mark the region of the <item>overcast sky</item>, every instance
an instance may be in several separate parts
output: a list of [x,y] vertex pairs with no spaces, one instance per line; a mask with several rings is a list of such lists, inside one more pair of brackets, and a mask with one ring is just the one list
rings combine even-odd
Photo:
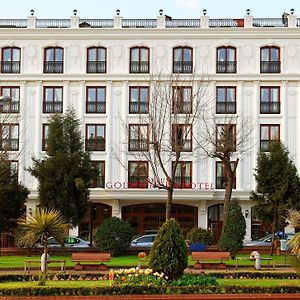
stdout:
[[39,18],[69,18],[73,13],[73,9],[78,9],[78,15],[82,18],[112,18],[116,9],[120,9],[121,15],[125,18],[155,18],[158,14],[159,9],[163,9],[165,14],[172,16],[174,18],[197,18],[201,15],[204,8],[207,9],[207,15],[213,18],[240,18],[244,16],[247,8],[251,9],[251,14],[255,17],[280,17],[284,11],[289,12],[291,8],[295,8],[295,14],[300,16],[300,0],[0,0],[1,5],[0,14],[0,19],[11,18],[27,18],[31,9],[35,9],[35,15]]

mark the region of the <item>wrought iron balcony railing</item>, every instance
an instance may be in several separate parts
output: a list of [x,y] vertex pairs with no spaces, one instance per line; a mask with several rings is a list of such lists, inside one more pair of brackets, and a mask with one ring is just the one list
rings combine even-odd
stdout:
[[129,151],[148,151],[149,147],[149,143],[147,139],[130,139],[129,142]]
[[106,61],[88,61],[87,64],[87,73],[106,73]]
[[130,64],[130,73],[149,73],[149,61],[131,61]]
[[129,176],[128,181],[128,188],[148,188],[148,176],[142,175],[138,176]]
[[139,114],[149,113],[149,111],[148,102],[130,102],[129,112],[132,113],[141,113]]
[[193,62],[191,61],[173,61],[173,73],[192,73],[193,66]]
[[3,151],[18,151],[19,149],[19,139],[1,139],[0,142],[0,150]]
[[57,101],[53,102],[44,102],[43,105],[43,113],[62,113],[63,111],[63,102],[61,101]]
[[236,112],[236,103],[234,102],[219,102],[219,100],[216,104],[216,113],[219,114],[235,114]]
[[43,72],[46,73],[63,73],[63,61],[45,61],[44,63],[44,67]]
[[89,101],[87,102],[86,111],[88,113],[105,113],[106,111],[106,106],[105,102],[93,102]]
[[282,71],[280,70],[281,62],[279,61],[261,61],[260,66],[260,73],[279,73]]
[[102,137],[98,137],[100,138],[95,138],[87,139],[85,140],[86,148],[87,151],[105,151],[105,139]]
[[263,114],[276,114],[280,113],[280,102],[266,102],[268,103],[262,102],[260,106],[260,113]]
[[1,64],[1,73],[20,73],[20,61],[2,61]]
[[217,66],[216,73],[236,73],[236,68],[237,64],[236,61],[217,61]]

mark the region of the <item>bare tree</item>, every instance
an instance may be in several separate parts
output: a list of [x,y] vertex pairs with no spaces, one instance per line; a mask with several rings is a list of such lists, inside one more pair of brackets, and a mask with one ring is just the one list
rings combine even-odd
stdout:
[[234,179],[240,157],[249,150],[253,146],[251,142],[251,135],[254,129],[254,125],[252,121],[251,117],[247,116],[231,114],[223,114],[219,116],[211,113],[212,109],[206,110],[202,116],[202,128],[201,133],[197,140],[197,143],[201,148],[207,157],[219,159],[224,171],[221,184],[225,187],[224,200],[224,219],[223,226],[228,215],[228,210],[233,188],[235,183]]
[[195,151],[198,146],[193,140],[194,133],[193,128],[196,128],[204,109],[209,101],[205,96],[205,92],[209,83],[209,81],[192,74],[178,75],[166,75],[160,74],[156,76],[150,76],[149,85],[149,96],[150,100],[146,103],[131,103],[132,107],[138,115],[138,125],[129,124],[126,122],[122,122],[128,133],[128,148],[130,155],[134,156],[136,160],[144,160],[149,162],[151,170],[153,174],[153,178],[143,178],[145,184],[149,183],[155,188],[167,190],[166,211],[166,220],[170,219],[173,199],[174,188],[188,188],[192,186],[191,178],[186,176],[182,176],[180,165],[183,158]]

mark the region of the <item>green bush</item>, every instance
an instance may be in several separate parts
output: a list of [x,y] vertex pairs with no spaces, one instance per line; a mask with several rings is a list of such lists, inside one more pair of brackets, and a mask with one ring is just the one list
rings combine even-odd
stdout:
[[162,225],[157,234],[150,252],[149,257],[149,267],[153,269],[154,272],[164,273],[170,280],[180,277],[187,266],[188,260],[187,249],[185,241],[180,228],[178,224],[175,219],[171,218]]
[[212,245],[214,240],[214,238],[212,234],[207,230],[202,228],[200,228],[194,227],[196,228],[192,228],[187,234],[187,240],[191,243],[203,243],[207,245]]
[[170,285],[173,286],[215,286],[219,285],[217,280],[216,277],[204,274],[199,275],[189,274],[184,274],[178,279],[173,281]]
[[95,241],[97,245],[102,250],[100,251],[109,252],[114,256],[118,256],[122,254],[129,248],[132,237],[132,231],[131,227],[129,223],[116,217],[105,219],[102,225],[97,228],[95,236]]
[[241,208],[238,202],[238,199],[233,199],[230,201],[227,220],[225,222],[223,231],[221,236],[219,240],[219,249],[222,251],[229,251],[233,259],[239,250],[243,248],[243,243],[244,237],[246,233],[246,224],[245,219],[242,213]]

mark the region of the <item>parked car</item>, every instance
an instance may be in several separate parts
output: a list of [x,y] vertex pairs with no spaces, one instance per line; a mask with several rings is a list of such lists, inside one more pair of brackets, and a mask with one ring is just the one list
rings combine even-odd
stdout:
[[133,248],[137,248],[137,247],[141,248],[145,248],[149,249],[153,246],[153,242],[155,238],[156,234],[147,234],[149,235],[144,235],[134,239],[133,241],[132,239],[131,246]]
[[[72,236],[68,236],[64,238],[64,246],[67,248],[73,247],[76,248],[86,248],[90,247],[90,245],[89,241],[87,241],[81,238]],[[48,240],[48,247],[51,248],[56,248],[61,247],[61,244],[56,241],[53,237],[50,237]],[[38,247],[43,247],[43,245],[39,244]]]
[[[269,234],[257,240],[255,240],[248,242],[244,243],[244,246],[271,246],[272,240],[272,234]],[[294,233],[285,233],[284,239],[287,240],[291,239],[294,235]]]

